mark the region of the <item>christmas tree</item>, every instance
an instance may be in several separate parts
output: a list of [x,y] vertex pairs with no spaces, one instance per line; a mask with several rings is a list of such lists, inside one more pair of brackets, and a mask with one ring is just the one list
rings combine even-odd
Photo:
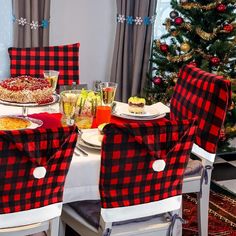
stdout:
[[232,79],[236,78],[236,12],[234,12],[236,8],[236,0],[214,1],[206,1],[180,0],[180,2],[172,0],[171,5],[173,9],[170,13],[170,17],[164,22],[167,32],[158,39],[154,40],[151,61],[151,71],[148,77],[149,80],[145,92],[150,96],[147,96],[151,102],[155,102],[155,99],[166,101],[171,93],[169,90],[175,83],[179,69],[183,64],[190,63],[195,65],[203,70],[218,74],[223,75],[227,78]]
[[[153,41],[150,72],[148,76],[147,84],[144,90],[146,99],[149,104],[159,101],[168,104],[172,94],[174,85],[178,78],[178,70],[185,64],[192,64],[207,72],[223,75],[226,79],[230,79],[232,83],[232,90],[236,92],[236,4],[236,0],[171,0],[171,5],[172,9],[168,17],[163,24],[166,29],[166,33]],[[232,106],[227,117],[227,123],[230,128],[230,132],[236,132],[236,126],[234,126],[236,119],[236,111],[234,106]],[[235,95],[233,92],[233,100],[236,100]]]

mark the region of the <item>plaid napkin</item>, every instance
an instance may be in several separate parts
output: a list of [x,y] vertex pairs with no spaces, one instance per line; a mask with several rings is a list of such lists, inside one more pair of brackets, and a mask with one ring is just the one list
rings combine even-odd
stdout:
[[195,120],[172,121],[164,120],[156,122],[136,122],[121,124],[108,124],[104,129],[105,134],[102,145],[101,158],[100,183],[99,183],[102,207],[104,208],[128,206],[156,201],[181,194],[183,177],[184,172],[194,140],[196,127]]
[[0,131],[0,163],[1,167],[0,176],[0,214],[9,213],[27,210],[44,206],[62,201],[62,197],[64,186],[65,177],[66,177],[73,153],[74,148],[77,140],[77,128],[73,127],[66,127],[47,129],[42,128],[10,131]]

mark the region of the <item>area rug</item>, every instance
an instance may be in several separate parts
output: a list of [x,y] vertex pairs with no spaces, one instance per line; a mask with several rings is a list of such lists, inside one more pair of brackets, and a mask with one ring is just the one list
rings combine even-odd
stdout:
[[[210,194],[209,215],[209,225],[208,229],[209,233],[208,236],[221,236],[225,235],[236,236],[236,197],[228,195],[218,192],[211,190]],[[187,221],[183,226],[183,236],[198,236],[197,219],[197,200],[195,194],[184,194],[183,197],[183,218]]]

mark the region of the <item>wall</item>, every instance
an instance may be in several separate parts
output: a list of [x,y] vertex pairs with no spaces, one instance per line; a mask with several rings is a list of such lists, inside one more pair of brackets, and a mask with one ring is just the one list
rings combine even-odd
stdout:
[[50,36],[50,45],[59,45],[80,42],[80,83],[87,83],[91,89],[93,85],[93,81],[98,80],[105,81],[109,81],[112,58],[116,24],[116,0],[66,0],[51,0]]

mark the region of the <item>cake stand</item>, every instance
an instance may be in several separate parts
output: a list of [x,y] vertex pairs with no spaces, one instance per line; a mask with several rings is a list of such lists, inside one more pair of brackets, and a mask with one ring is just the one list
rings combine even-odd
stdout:
[[27,117],[28,115],[28,108],[41,107],[47,106],[57,103],[59,100],[59,95],[55,94],[51,95],[53,96],[53,101],[46,103],[41,104],[35,103],[20,103],[10,102],[2,100],[0,100],[0,104],[8,106],[22,107],[22,115],[23,117]]

